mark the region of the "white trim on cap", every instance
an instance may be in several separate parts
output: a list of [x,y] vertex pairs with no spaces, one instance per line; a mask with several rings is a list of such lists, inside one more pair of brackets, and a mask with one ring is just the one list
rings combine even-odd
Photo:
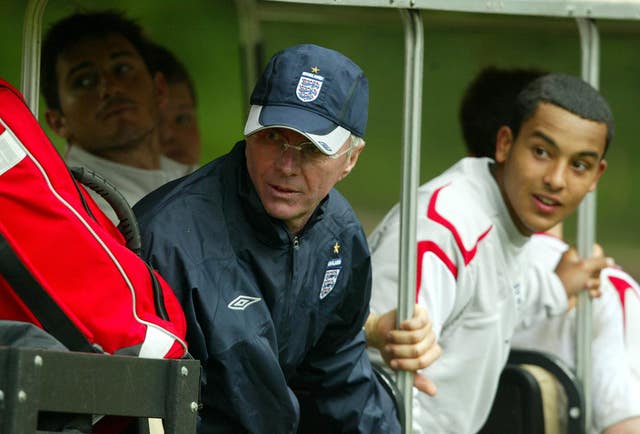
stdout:
[[[308,133],[304,134],[307,137],[327,155],[334,155],[341,149],[349,137],[351,132],[340,126],[337,126],[333,131],[328,134],[320,136]],[[329,146],[326,149],[325,146]]]
[[305,132],[288,125],[271,125],[265,126],[259,123],[261,110],[263,106],[257,105],[251,105],[244,130],[244,135],[248,136],[261,130],[268,128],[286,128],[297,132],[305,136],[311,141],[326,155],[334,155],[341,149],[350,135],[350,131],[340,126],[338,126],[328,134],[322,135],[318,135]]

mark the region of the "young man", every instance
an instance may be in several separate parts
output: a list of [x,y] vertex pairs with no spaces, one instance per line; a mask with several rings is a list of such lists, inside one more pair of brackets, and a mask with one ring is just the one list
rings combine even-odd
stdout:
[[[145,257],[160,271],[176,291],[187,315],[190,350],[203,364],[202,408],[199,433],[296,433],[299,423],[310,432],[397,433],[399,429],[393,402],[375,378],[366,355],[363,327],[367,318],[371,284],[369,252],[363,230],[347,201],[332,187],[351,172],[363,148],[368,105],[368,85],[362,69],[338,52],[313,45],[298,45],[279,52],[270,61],[254,89],[244,133],[246,138],[225,155],[185,178],[174,182],[149,195],[135,207],[143,234]],[[400,332],[406,338],[411,332]]]
[[[160,74],[152,74],[146,61],[145,42],[140,27],[117,12],[78,13],[55,23],[48,31],[44,39],[42,53],[42,91],[47,104],[46,119],[50,127],[69,144],[64,157],[69,166],[83,166],[100,174],[117,187],[131,205],[162,184],[188,173],[190,169],[163,156],[159,138],[160,106],[166,102],[166,85]],[[115,215],[106,202],[98,199],[100,207],[115,221]]]
[[[524,247],[533,233],[549,229],[573,212],[587,192],[593,190],[606,166],[603,156],[612,134],[612,115],[604,99],[592,87],[575,77],[554,74],[539,78],[520,93],[514,120],[499,129],[496,142],[496,162],[486,159],[464,159],[419,189],[417,225],[418,249],[418,302],[428,308],[442,352],[442,358],[424,371],[436,384],[439,393],[433,398],[418,393],[415,398],[414,429],[420,432],[474,433],[480,429],[489,413],[501,371],[508,357],[511,337],[517,322],[542,310],[557,314],[567,309],[567,296],[587,287],[597,292],[599,271],[608,264],[604,257],[584,259],[563,257],[563,273],[538,273],[541,284],[523,291]],[[395,305],[398,277],[399,212],[396,206],[371,235],[373,282],[372,309],[384,311]]]
[[184,65],[166,48],[150,42],[148,46],[152,72],[161,72],[167,82],[168,102],[161,108],[160,139],[164,155],[181,163],[195,168],[200,164],[201,152],[201,145],[197,114],[197,103],[194,85]]
[[[640,432],[640,399],[638,387],[630,380],[632,375],[625,349],[622,308],[626,297],[637,295],[638,284],[625,272],[617,268],[605,268],[600,275],[603,296],[593,302],[593,371],[592,380],[593,426],[594,432],[613,433]],[[486,68],[479,73],[466,90],[461,106],[460,122],[468,152],[471,156],[495,158],[495,137],[500,126],[508,122],[514,111],[515,101],[520,90],[544,73],[536,70]],[[514,335],[512,342],[513,347],[541,350],[558,355],[571,366],[576,365],[575,346],[575,309],[563,315],[529,324],[521,324]],[[541,264],[552,273],[555,269],[563,253],[569,248],[562,240],[562,223],[558,223],[549,233],[535,234],[527,245],[527,254],[532,262]],[[638,347],[638,343],[628,342],[631,347]],[[630,293],[623,293],[626,288],[631,288]],[[616,295],[622,289],[621,298]],[[628,324],[633,318],[625,318]]]

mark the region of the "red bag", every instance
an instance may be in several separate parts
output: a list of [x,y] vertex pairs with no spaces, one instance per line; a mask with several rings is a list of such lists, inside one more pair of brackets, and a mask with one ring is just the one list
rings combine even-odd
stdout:
[[186,325],[182,309],[169,285],[138,256],[126,246],[124,238],[72,175],[28,108],[19,92],[0,78],[0,318],[34,323],[53,335],[72,351],[95,351],[96,347],[108,353],[157,358],[177,358],[186,354],[185,336]]

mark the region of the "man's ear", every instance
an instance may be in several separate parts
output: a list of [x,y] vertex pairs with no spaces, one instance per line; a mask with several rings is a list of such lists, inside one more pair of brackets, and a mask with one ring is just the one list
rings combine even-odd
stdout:
[[64,139],[69,140],[71,134],[66,124],[66,118],[59,109],[53,109],[49,108],[45,113],[45,118],[48,125],[57,135]]
[[514,139],[513,134],[511,130],[508,126],[501,126],[496,135],[496,139],[495,160],[498,163],[504,163],[509,155]]
[[360,152],[363,150],[365,143],[364,141],[361,141],[359,145],[352,150],[349,158],[343,170],[338,179],[340,181],[347,177],[347,176],[355,166],[358,160]]
[[606,160],[602,159],[599,163],[596,175],[589,189],[590,193],[596,189],[598,181],[600,177],[606,168],[607,164]]
[[153,76],[153,80],[154,84],[155,92],[159,107],[164,108],[168,103],[168,85],[164,74],[160,72],[156,72]]

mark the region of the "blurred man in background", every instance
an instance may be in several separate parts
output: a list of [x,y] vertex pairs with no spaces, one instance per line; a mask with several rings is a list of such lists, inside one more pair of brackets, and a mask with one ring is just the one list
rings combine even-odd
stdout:
[[[54,23],[45,35],[42,48],[42,91],[48,107],[45,115],[48,125],[69,144],[63,156],[69,166],[81,166],[94,171],[106,178],[122,193],[129,204],[133,205],[145,195],[167,182],[189,173],[191,168],[165,157],[162,152],[159,127],[161,105],[166,104],[167,86],[161,74],[150,72],[147,56],[146,41],[139,26],[119,13],[109,12],[78,13]],[[115,214],[107,203],[97,197],[99,206],[115,221]]]
[[201,142],[197,116],[197,99],[194,84],[188,72],[182,63],[168,49],[149,41],[149,54],[152,72],[161,72],[167,84],[168,103],[161,108],[160,138],[164,155],[187,166],[197,167],[200,163],[201,155]]

